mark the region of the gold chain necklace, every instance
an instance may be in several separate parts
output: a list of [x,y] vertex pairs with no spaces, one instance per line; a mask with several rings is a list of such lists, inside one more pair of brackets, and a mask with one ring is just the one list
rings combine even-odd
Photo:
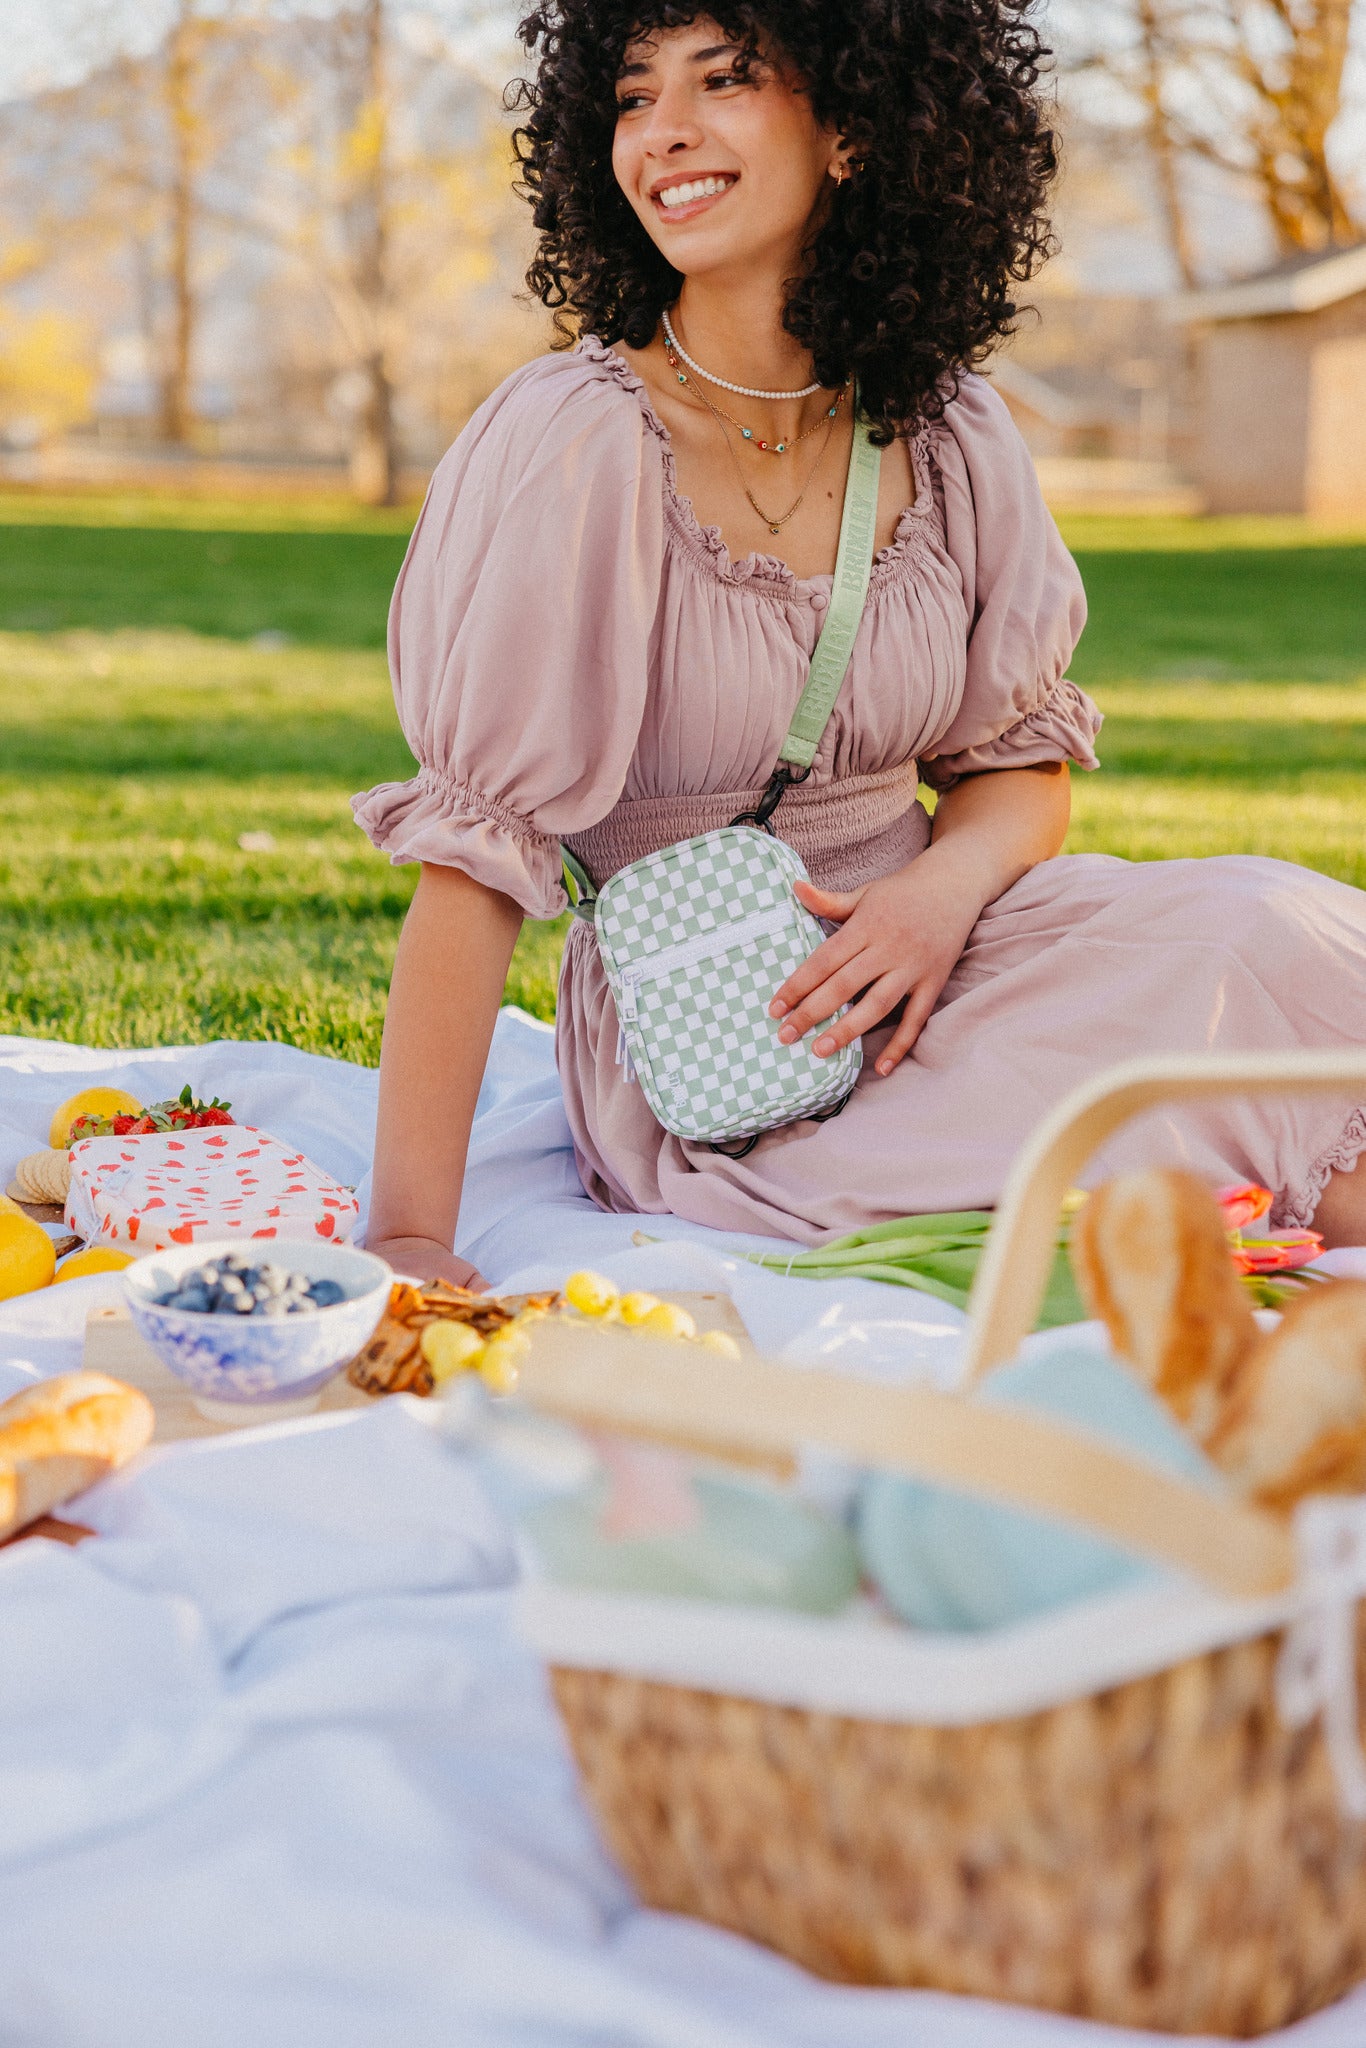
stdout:
[[776,517],[766,512],[757,502],[748,486],[736,451],[732,445],[726,430],[725,417],[695,384],[693,388],[716,419],[745,496],[754,511],[776,536],[800,507],[828,448],[833,431],[839,400],[825,415],[825,436],[800,492],[787,511]]
[[680,384],[693,390],[713,412],[737,430],[742,438],[760,451],[780,456],[790,451],[817,431],[825,421],[834,419],[847,389],[847,383],[837,394],[834,403],[805,430],[790,440],[773,442],[757,437],[753,429],[747,427],[710,399],[697,383],[686,374],[671,343],[665,340],[666,357]]

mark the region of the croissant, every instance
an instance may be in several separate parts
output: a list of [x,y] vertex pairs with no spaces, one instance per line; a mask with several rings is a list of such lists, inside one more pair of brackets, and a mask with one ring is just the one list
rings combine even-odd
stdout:
[[1310,1492],[1366,1490],[1366,1282],[1335,1279],[1310,1288],[1288,1306],[1274,1332],[1260,1331],[1229,1255],[1223,1219],[1211,1192],[1196,1177],[1177,1170],[1156,1170],[1119,1178],[1098,1189],[1080,1212],[1073,1227],[1072,1258],[1079,1286],[1090,1311],[1105,1323],[1115,1352],[1125,1357],[1246,1499],[1282,1511]]

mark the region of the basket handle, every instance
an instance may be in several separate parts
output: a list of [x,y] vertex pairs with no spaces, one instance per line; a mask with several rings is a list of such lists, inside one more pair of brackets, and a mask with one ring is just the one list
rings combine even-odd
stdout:
[[1095,1150],[1124,1123],[1154,1106],[1168,1102],[1295,1092],[1353,1094],[1366,1103],[1366,1050],[1334,1052],[1159,1057],[1117,1065],[1072,1093],[1038,1126],[1021,1151],[1008,1177],[971,1291],[963,1384],[969,1388],[983,1373],[1013,1357],[1021,1341],[1033,1329],[1051,1270],[1064,1197]]
[[1290,1530],[1270,1515],[1238,1504],[1104,1446],[1099,1440],[1021,1408],[996,1408],[922,1387],[893,1387],[819,1369],[797,1368],[752,1355],[733,1361],[688,1345],[555,1316],[531,1325],[517,1392],[532,1405],[579,1426],[633,1436],[736,1462],[789,1469],[805,1446],[824,1445],[857,1464],[942,1483],[1007,1506],[1060,1519],[1176,1569],[1195,1575],[1225,1595],[1243,1599],[1279,1593],[1295,1576],[1295,1552]]

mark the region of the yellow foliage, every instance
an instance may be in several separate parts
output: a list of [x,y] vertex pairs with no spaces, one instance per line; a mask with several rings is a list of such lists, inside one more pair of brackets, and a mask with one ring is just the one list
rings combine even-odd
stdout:
[[23,315],[0,307],[0,425],[32,421],[45,433],[57,432],[88,417],[95,384],[95,374],[86,334],[76,323],[56,312]]
[[363,182],[373,175],[382,158],[386,136],[387,116],[384,103],[378,99],[371,99],[360,108],[355,121],[342,143],[341,158],[343,170],[358,182]]

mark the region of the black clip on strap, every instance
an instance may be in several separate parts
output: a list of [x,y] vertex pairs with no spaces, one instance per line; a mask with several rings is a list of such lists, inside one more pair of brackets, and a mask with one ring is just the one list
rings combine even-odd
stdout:
[[740,814],[730,821],[732,826],[752,825],[775,836],[771,819],[788,788],[806,780],[811,771],[810,766],[799,770],[784,762],[778,765],[754,810]]

